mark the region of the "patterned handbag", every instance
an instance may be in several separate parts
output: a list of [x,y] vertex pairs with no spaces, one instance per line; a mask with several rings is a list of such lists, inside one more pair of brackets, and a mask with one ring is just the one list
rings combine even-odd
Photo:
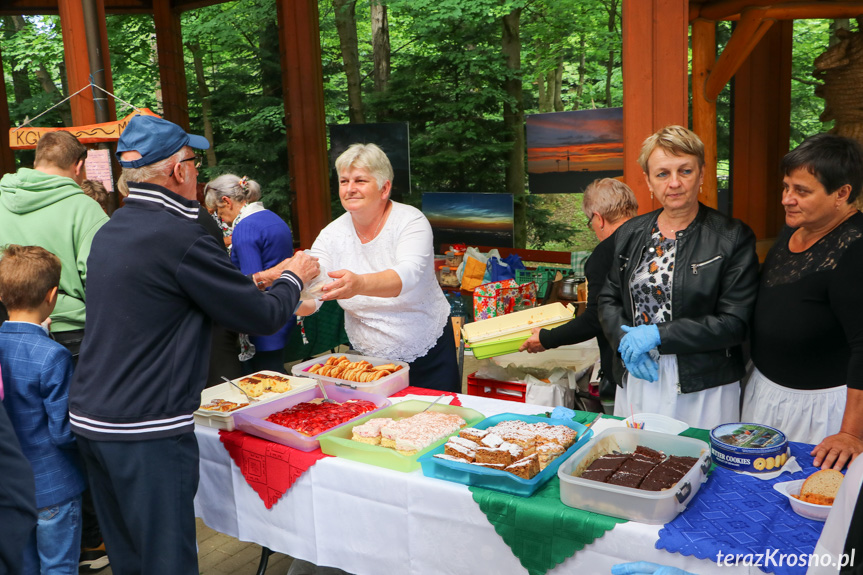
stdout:
[[513,279],[501,281],[488,283],[476,287],[474,291],[474,320],[477,321],[507,314],[512,312],[534,307],[536,303],[537,286],[533,281],[520,285]]

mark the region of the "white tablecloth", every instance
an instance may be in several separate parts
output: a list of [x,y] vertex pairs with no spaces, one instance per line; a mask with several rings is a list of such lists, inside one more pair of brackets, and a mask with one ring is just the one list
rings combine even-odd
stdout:
[[[423,476],[421,471],[402,473],[335,457],[323,459],[310,468],[272,508],[268,510],[249,485],[219,440],[217,430],[198,426],[195,431],[200,445],[201,475],[195,506],[197,515],[214,530],[320,565],[337,567],[358,575],[403,574],[462,575],[466,573],[523,574],[525,570],[477,506],[466,486]],[[614,563],[644,560],[676,566],[700,575],[760,572],[755,567],[720,567],[712,562],[654,549],[660,527],[631,522],[618,525],[549,573],[607,574]],[[539,406],[461,395],[462,404],[489,416],[504,412],[535,414],[549,409]],[[604,419],[595,425],[597,431],[613,424]]]

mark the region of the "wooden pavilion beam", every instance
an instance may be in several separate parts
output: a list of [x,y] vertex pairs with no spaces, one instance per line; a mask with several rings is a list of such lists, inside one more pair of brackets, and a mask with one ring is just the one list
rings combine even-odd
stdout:
[[707,99],[706,94],[706,82],[716,61],[716,22],[698,19],[692,22],[691,33],[692,59],[692,130],[701,137],[705,145],[705,155],[704,180],[700,200],[706,205],[716,208],[718,204],[718,192],[716,167],[717,161],[717,123],[715,99]]
[[749,224],[759,240],[775,237],[784,222],[780,200],[781,192],[781,178],[778,167],[781,159],[788,150],[790,134],[790,100],[793,21],[782,21],[773,26],[736,74],[733,97],[734,115],[731,165],[732,169],[733,215]]
[[688,0],[623,0],[622,8],[623,36],[623,50],[624,180],[634,191],[639,204],[639,212],[644,213],[655,208],[637,159],[644,139],[661,127],[671,124],[688,125]]
[[705,87],[705,97],[713,102],[727,83],[735,74],[739,68],[775,21],[762,19],[765,9],[759,8],[752,8],[745,11],[726,46],[722,53],[717,60],[713,70],[707,79]]
[[745,10],[753,8],[765,8],[764,17],[777,20],[850,18],[863,14],[863,1],[855,0],[838,1],[786,0],[779,2],[765,0],[727,0],[720,2],[714,2],[692,6],[689,19],[693,21],[697,18],[713,20],[738,20]]
[[187,91],[180,20],[180,13],[173,8],[170,0],[153,0],[153,12],[155,24],[161,92],[164,118],[179,125],[188,131],[189,127]]
[[292,204],[292,212],[296,215],[297,227],[294,231],[294,237],[298,237],[301,248],[308,248],[323,228],[330,222],[331,216],[325,114],[324,105],[322,63],[317,0],[276,0],[279,28],[279,36],[284,94],[290,184],[295,200]]
[[2,61],[2,55],[0,55],[0,173],[8,173],[15,172],[15,161],[14,154],[10,147],[9,132],[11,125]]
[[[83,9],[82,5],[80,0],[58,0],[58,7],[60,18],[64,49],[64,58],[69,94],[73,94],[90,83],[90,75]],[[73,97],[70,102],[73,125],[87,125],[97,123],[93,99],[92,90],[88,89]]]

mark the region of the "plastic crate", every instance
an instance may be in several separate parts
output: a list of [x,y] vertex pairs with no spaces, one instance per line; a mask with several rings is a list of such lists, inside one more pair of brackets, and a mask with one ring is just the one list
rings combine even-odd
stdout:
[[520,285],[526,284],[532,282],[536,284],[537,290],[536,296],[540,299],[546,297],[549,288],[555,276],[554,273],[538,269],[536,270],[525,270],[519,269],[515,271],[515,280]]
[[467,375],[468,395],[477,396],[524,403],[526,394],[526,383],[493,380],[475,377],[475,373]]
[[548,266],[537,266],[536,271],[542,271],[550,276],[549,283],[553,282],[555,277],[556,277],[556,273],[560,272],[562,274],[562,278],[570,277],[576,275],[576,271],[571,268],[567,268]]

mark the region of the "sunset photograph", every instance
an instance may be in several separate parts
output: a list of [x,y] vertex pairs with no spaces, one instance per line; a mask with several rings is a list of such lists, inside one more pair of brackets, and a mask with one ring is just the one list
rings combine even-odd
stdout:
[[531,193],[581,193],[589,183],[598,178],[623,176],[622,107],[598,109],[528,115],[526,119],[526,125],[529,185]]
[[474,245],[509,247],[513,246],[513,228],[514,216],[512,195],[506,194],[457,193],[423,193],[422,210],[431,224],[434,236],[434,245],[463,243]]

